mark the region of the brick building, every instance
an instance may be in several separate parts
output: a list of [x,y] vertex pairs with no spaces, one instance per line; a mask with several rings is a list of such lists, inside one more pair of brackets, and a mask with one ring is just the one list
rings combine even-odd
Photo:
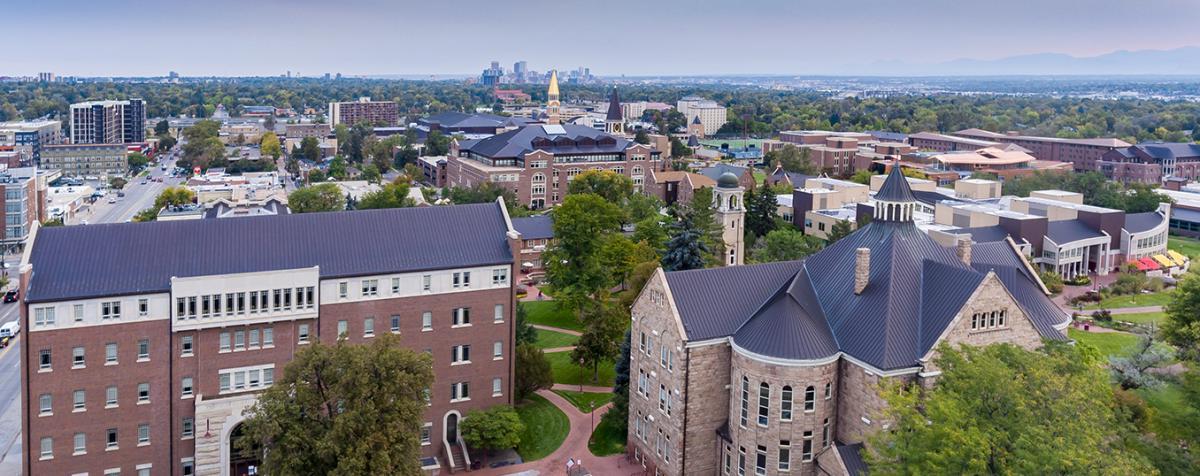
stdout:
[[114,144],[66,144],[43,146],[41,154],[41,167],[48,170],[59,170],[65,176],[124,176],[128,171],[128,148],[125,144],[118,143]]
[[1015,144],[1027,150],[1029,154],[1039,160],[1070,162],[1076,171],[1089,171],[1098,170],[1098,163],[1105,154],[1115,149],[1130,147],[1129,143],[1113,138],[1069,139],[1062,138],[1020,135],[1014,132],[1004,134],[973,128],[954,132],[955,136],[963,137],[1005,144]]
[[450,470],[470,463],[446,457],[461,448],[457,423],[468,411],[511,403],[515,248],[520,239],[501,203],[225,219],[36,229],[21,264],[22,324],[28,330],[22,350],[24,474],[77,474],[112,469],[129,475],[153,468],[153,474],[244,474],[253,463],[230,451],[230,441],[259,390],[272,385],[296,351],[318,340],[363,343],[382,333],[398,334],[405,348],[432,353],[435,378],[421,433],[423,467]]
[[330,102],[329,109],[330,124],[334,126],[341,124],[352,126],[361,122],[365,122],[378,126],[396,126],[399,121],[399,111],[397,103],[390,101],[373,101],[368,97],[363,97],[355,102]]
[[1175,177],[1195,180],[1200,178],[1200,145],[1191,143],[1171,143],[1149,142],[1112,150],[1103,155],[1092,170],[1098,170],[1111,180],[1151,184],[1158,184],[1168,177]]
[[632,308],[628,452],[653,474],[846,474],[861,468],[864,437],[885,426],[878,413],[885,405],[875,386],[885,380],[927,385],[939,372],[930,363],[938,343],[985,345],[1002,341],[1034,349],[1045,339],[1062,340],[1069,317],[1050,302],[1043,284],[1010,242],[943,247],[916,228],[912,220],[915,198],[896,168],[878,194],[873,221],[805,260],[665,273],[660,270],[651,278]]

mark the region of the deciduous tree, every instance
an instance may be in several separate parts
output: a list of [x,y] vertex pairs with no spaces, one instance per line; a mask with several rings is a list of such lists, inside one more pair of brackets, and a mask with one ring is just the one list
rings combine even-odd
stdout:
[[498,405],[485,410],[471,410],[462,421],[459,428],[463,440],[473,448],[483,449],[485,453],[500,450],[514,448],[520,443],[520,435],[525,429],[524,424],[512,407],[505,405]]
[[1200,361],[1200,274],[1190,273],[1179,282],[1171,300],[1166,307],[1167,318],[1163,325],[1162,330],[1165,340],[1178,348],[1180,356],[1195,361]]
[[553,230],[556,241],[544,254],[547,277],[554,288],[556,299],[577,313],[588,301],[596,298],[610,283],[610,274],[603,268],[600,251],[608,235],[618,232],[623,213],[616,205],[595,194],[583,193],[579,194],[568,194],[561,205],[554,210]]
[[295,190],[289,195],[288,200],[289,207],[292,213],[303,213],[337,211],[344,209],[344,200],[340,188],[331,183],[317,184]]
[[386,184],[379,190],[364,195],[357,205],[357,209],[377,209],[410,207],[415,206],[414,200],[408,196],[410,188],[409,184],[398,180],[397,182]]
[[280,142],[277,136],[274,132],[267,132],[262,137],[260,144],[260,153],[264,156],[270,156],[273,160],[279,158],[282,154],[282,150]]
[[517,401],[524,400],[538,390],[550,388],[553,384],[553,378],[550,364],[541,349],[531,344],[518,344],[516,351],[514,386],[514,393]]
[[593,193],[618,206],[623,206],[633,193],[633,183],[628,177],[609,170],[587,170],[577,175],[569,181],[567,189],[569,194]]

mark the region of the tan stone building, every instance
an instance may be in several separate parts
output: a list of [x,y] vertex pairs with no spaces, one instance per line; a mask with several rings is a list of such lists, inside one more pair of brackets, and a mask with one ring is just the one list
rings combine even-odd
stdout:
[[1005,341],[1032,349],[1045,339],[1062,340],[1069,317],[1051,303],[1041,282],[1010,241],[972,245],[969,240],[945,248],[917,229],[912,220],[916,200],[907,183],[896,170],[878,192],[871,223],[805,260],[665,273],[660,270],[647,284],[632,308],[628,452],[652,474],[687,475],[858,474],[865,469],[860,455],[866,435],[887,427],[879,418],[885,402],[876,393],[878,382],[893,381],[927,384],[940,373],[931,363],[939,343],[985,345]]

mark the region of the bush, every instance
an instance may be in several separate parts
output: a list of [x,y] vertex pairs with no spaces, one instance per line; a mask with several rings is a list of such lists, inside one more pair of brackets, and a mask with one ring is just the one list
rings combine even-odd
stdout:
[[1049,291],[1053,294],[1057,294],[1062,292],[1064,284],[1062,278],[1057,273],[1049,271],[1043,271],[1039,274],[1041,279]]
[[1146,289],[1149,284],[1149,280],[1143,273],[1120,273],[1115,282],[1105,290],[1114,295],[1126,295],[1137,294]]
[[1092,313],[1091,317],[1097,322],[1110,323],[1112,322],[1112,316],[1110,311],[1106,309],[1102,309]]
[[1074,278],[1065,281],[1065,284],[1076,286],[1085,286],[1091,284],[1091,281],[1089,277],[1085,275],[1081,275]]

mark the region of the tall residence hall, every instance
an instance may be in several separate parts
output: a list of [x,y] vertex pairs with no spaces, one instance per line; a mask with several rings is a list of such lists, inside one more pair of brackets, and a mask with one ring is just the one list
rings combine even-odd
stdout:
[[96,101],[70,104],[70,139],[72,144],[111,144],[144,142],[146,117],[145,101],[140,99]]
[[581,172],[588,170],[610,170],[630,178],[636,189],[641,190],[651,170],[661,166],[660,151],[619,136],[580,125],[558,123],[558,86],[555,74],[549,87],[548,119],[545,124],[528,125],[483,139],[453,141],[446,166],[448,186],[470,187],[489,182],[510,189],[516,194],[519,203],[536,210],[559,204],[566,195],[568,182]]
[[628,450],[651,474],[796,475],[861,474],[864,437],[886,426],[877,417],[885,405],[874,385],[887,381],[929,386],[940,373],[933,363],[938,345],[1011,343],[1026,348],[1039,348],[1044,340],[1063,340],[1069,317],[1050,301],[1046,289],[1011,241],[975,244],[965,240],[944,248],[916,227],[912,220],[916,199],[896,166],[878,192],[871,222],[805,260],[674,272],[657,271],[634,304],[632,311]]
[[242,475],[251,463],[230,450],[246,408],[281,375],[294,353],[315,342],[342,338],[362,344],[383,333],[398,334],[404,347],[432,354],[435,378],[421,432],[422,463],[427,472],[469,467],[471,456],[461,444],[457,424],[468,411],[511,403],[515,253],[521,241],[500,201],[483,204],[205,220],[97,225],[35,229],[19,269],[26,297],[20,319],[29,331],[22,349],[24,474]]

